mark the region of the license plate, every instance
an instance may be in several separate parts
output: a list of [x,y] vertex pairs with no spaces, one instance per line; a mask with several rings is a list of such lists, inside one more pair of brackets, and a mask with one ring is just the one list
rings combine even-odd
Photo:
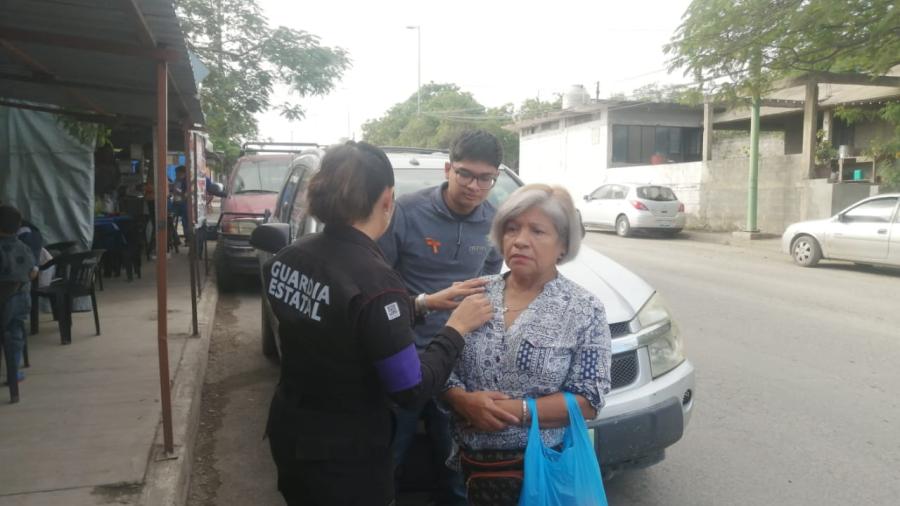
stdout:
[[657,223],[660,228],[668,228],[672,226],[672,223],[670,222],[665,222],[659,221]]

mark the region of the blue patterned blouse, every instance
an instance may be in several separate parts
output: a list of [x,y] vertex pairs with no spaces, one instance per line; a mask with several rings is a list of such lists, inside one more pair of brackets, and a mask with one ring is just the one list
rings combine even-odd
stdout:
[[[579,285],[560,274],[545,285],[542,291],[520,315],[509,329],[505,329],[503,310],[505,279],[502,275],[490,276],[485,291],[494,308],[493,319],[466,337],[467,343],[445,388],[462,387],[469,391],[498,391],[515,398],[537,398],[562,391],[568,391],[586,398],[595,409],[600,410],[610,386],[611,338],[604,307],[600,300]],[[528,428],[510,427],[499,432],[485,433],[462,429],[456,418],[451,420],[451,429],[454,439],[454,449],[448,463],[456,467],[459,446],[473,450],[486,449],[525,449]],[[562,442],[564,428],[541,430],[546,445],[555,446]]]

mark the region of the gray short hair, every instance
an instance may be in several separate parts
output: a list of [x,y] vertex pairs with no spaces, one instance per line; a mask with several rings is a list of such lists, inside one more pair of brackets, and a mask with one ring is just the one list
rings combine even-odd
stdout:
[[529,184],[519,188],[501,205],[496,214],[492,226],[491,237],[498,249],[502,252],[504,231],[507,222],[533,208],[537,207],[549,217],[557,232],[564,250],[564,254],[557,264],[561,264],[573,259],[577,255],[581,241],[581,223],[573,201],[568,191],[561,186],[541,184]]

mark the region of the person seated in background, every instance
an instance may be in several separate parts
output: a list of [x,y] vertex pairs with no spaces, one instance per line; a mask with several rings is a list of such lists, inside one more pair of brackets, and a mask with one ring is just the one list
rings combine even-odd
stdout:
[[38,270],[31,249],[15,236],[21,226],[21,215],[15,207],[0,204],[0,285],[5,287],[3,296],[0,300],[0,320],[7,371],[7,382],[10,386],[10,403],[19,402],[18,382],[24,380],[24,374],[20,374],[18,369],[24,345],[25,333],[25,321],[28,317],[31,303],[30,290],[30,281],[37,277]]

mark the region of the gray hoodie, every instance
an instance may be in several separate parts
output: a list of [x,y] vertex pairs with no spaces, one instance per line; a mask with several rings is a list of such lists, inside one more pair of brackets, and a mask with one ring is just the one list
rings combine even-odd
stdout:
[[[491,226],[496,210],[487,200],[466,217],[456,217],[448,208],[441,194],[448,184],[439,185],[402,196],[396,201],[395,212],[390,227],[378,242],[384,253],[388,263],[400,274],[411,294],[433,293],[448,287],[454,282],[499,273],[503,263],[502,257],[491,244],[489,236]],[[443,311],[431,313],[425,318],[425,322],[415,327],[417,345],[421,350],[445,324],[451,313]]]

